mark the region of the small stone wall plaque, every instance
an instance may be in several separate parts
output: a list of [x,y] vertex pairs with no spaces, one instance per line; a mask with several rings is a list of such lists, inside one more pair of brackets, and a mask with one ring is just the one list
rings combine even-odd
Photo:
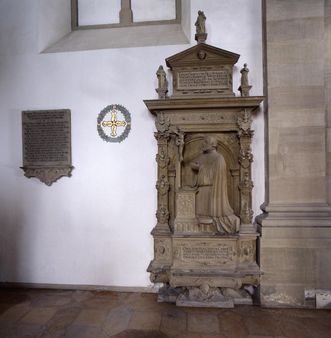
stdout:
[[22,130],[23,152],[23,169],[27,178],[36,177],[42,182],[49,186],[61,177],[66,176],[70,177],[73,168],[71,161],[71,114],[70,110],[42,110],[38,111],[22,111]]

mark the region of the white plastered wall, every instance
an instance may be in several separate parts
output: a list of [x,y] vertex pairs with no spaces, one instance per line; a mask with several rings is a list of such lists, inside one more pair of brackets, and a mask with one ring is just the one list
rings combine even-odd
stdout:
[[[111,49],[65,53],[40,54],[40,39],[48,39],[51,44],[62,34],[44,34],[40,30],[40,0],[1,0],[0,5],[0,248],[0,282],[49,283],[66,284],[130,286],[150,286],[150,281],[146,269],[153,255],[152,237],[150,232],[155,224],[156,194],[155,186],[156,176],[154,122],[144,105],[143,100],[156,98],[155,87],[155,72],[164,59],[189,47],[184,45]],[[24,178],[22,169],[21,111],[31,109],[62,109],[72,109],[72,149],[74,170],[71,178],[63,178],[49,187],[34,179]],[[198,9],[204,10],[207,17],[208,43],[242,55],[235,71],[234,88],[238,88],[240,67],[246,61],[250,69],[250,80],[253,84],[252,95],[262,95],[262,45],[260,0],[224,0],[220,2],[212,0],[191,0],[191,25],[193,26]],[[123,104],[132,114],[132,129],[128,138],[120,144],[108,144],[97,135],[96,118],[101,109],[112,103]],[[264,200],[263,116],[260,112],[255,118],[254,162],[253,173],[254,185],[254,212],[259,214],[259,206]],[[54,11],[49,11],[48,20],[60,20],[51,16]],[[65,0],[58,0],[59,6],[65,7]],[[191,42],[195,43],[192,29]],[[63,27],[63,33],[69,28]]]

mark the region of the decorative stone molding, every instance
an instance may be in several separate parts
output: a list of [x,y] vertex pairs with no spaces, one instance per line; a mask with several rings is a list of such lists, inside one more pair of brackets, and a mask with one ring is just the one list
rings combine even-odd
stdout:
[[44,167],[21,167],[24,171],[24,175],[29,178],[35,177],[39,179],[42,183],[44,183],[49,186],[50,186],[60,178],[65,176],[70,177],[71,177],[71,173],[74,168],[75,167],[69,166],[71,167],[52,167],[48,168]]

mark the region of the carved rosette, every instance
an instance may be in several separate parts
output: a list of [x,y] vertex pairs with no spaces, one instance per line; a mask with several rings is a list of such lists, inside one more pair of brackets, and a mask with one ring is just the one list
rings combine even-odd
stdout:
[[74,168],[73,166],[67,166],[63,167],[48,167],[50,168],[44,167],[21,167],[24,171],[24,175],[29,178],[35,177],[38,178],[41,182],[46,184],[46,185],[50,186],[56,181],[60,178],[65,176],[70,177],[71,177],[71,173]]
[[156,259],[160,261],[170,261],[171,259],[171,239],[167,238],[156,238],[154,244],[154,253],[155,259]]
[[239,186],[240,192],[240,216],[242,224],[251,224],[253,217],[253,212],[251,208],[252,204],[252,195],[253,183],[251,179],[251,165],[253,161],[253,155],[251,151],[251,146],[252,138],[254,133],[251,129],[252,120],[251,113],[248,109],[244,109],[239,117],[238,116],[237,124],[239,128],[238,134],[240,145],[240,154],[238,159],[240,166],[240,182]]

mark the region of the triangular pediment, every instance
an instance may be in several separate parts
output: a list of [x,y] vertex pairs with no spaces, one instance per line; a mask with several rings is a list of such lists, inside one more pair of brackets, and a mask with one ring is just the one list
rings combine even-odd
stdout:
[[206,65],[210,65],[221,64],[234,65],[239,60],[240,55],[235,53],[218,48],[204,43],[200,43],[196,45],[172,56],[167,58],[166,61],[167,66],[171,69],[175,67],[191,66],[200,65],[198,66]]

